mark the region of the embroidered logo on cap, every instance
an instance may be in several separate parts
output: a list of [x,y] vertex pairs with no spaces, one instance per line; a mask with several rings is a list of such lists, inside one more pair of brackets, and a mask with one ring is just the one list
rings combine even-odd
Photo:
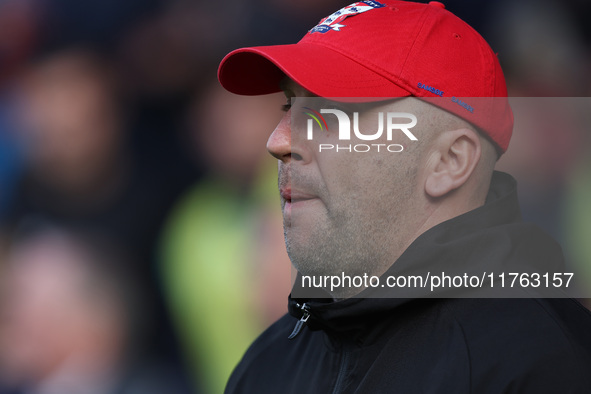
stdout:
[[348,17],[363,13],[375,9],[385,7],[385,5],[375,1],[368,0],[366,1],[356,2],[339,10],[320,21],[320,23],[309,31],[309,33],[325,33],[332,30],[335,31],[340,31],[341,28],[347,26],[339,23]]

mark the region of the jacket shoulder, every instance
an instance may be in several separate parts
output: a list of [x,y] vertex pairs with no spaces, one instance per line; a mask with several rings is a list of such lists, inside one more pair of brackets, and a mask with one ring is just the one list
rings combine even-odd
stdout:
[[496,392],[507,390],[518,392],[571,392],[591,392],[591,381],[588,373],[591,369],[591,339],[588,334],[591,330],[591,314],[573,299],[464,299],[448,301],[445,306],[462,330],[469,354],[473,389],[477,392]]
[[241,392],[240,387],[244,386],[244,380],[248,378],[251,370],[261,363],[258,361],[262,358],[268,358],[270,353],[275,353],[280,350],[283,340],[287,341],[287,338],[290,332],[288,327],[293,327],[296,320],[287,313],[266,329],[250,346],[239,363],[234,370],[228,382],[225,393],[237,393]]

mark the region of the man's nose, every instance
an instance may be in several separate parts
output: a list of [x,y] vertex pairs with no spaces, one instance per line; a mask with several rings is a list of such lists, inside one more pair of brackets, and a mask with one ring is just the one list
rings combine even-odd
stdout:
[[269,138],[267,144],[267,149],[271,155],[287,164],[291,159],[292,154],[291,145],[291,116],[289,110],[283,117]]
[[308,145],[303,141],[298,141],[294,142],[292,138],[293,126],[291,116],[291,111],[286,113],[269,138],[267,144],[267,149],[271,155],[287,164],[293,159],[293,160],[301,162],[301,164],[306,164],[312,160],[312,154]]

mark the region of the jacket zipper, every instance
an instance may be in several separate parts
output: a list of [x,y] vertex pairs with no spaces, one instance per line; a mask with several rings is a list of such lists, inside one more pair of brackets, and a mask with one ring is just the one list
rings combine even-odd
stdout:
[[288,338],[289,340],[293,339],[299,334],[306,323],[310,316],[309,310],[309,306],[305,303],[301,305],[297,302],[296,306],[301,309],[303,313],[301,318],[300,319],[296,324],[292,332],[289,336]]
[[344,348],[342,355],[342,359],[341,363],[335,384],[333,391],[333,394],[338,394],[342,392],[342,390],[349,362],[349,351]]

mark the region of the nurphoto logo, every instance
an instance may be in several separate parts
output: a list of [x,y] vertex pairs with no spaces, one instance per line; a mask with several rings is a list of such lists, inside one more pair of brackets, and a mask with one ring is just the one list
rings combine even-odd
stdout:
[[[341,110],[335,109],[322,109],[318,112],[308,107],[304,107],[304,114],[310,117],[307,121],[307,140],[314,140],[314,124],[318,125],[321,132],[329,132],[328,123],[323,114],[335,115],[338,126],[338,141],[350,141],[352,137],[351,130],[356,138],[362,141],[375,141],[382,138],[385,132],[387,141],[392,141],[395,132],[402,132],[410,141],[418,141],[417,137],[409,130],[417,125],[417,117],[411,113],[399,112],[378,112],[377,117],[378,122],[377,130],[369,132],[360,130],[359,121],[359,112],[353,112],[351,121],[350,115]],[[390,152],[395,153],[403,151],[404,147],[399,144],[386,144],[382,143],[346,145],[321,143],[319,146],[319,152],[325,151],[368,152],[373,150]]]

